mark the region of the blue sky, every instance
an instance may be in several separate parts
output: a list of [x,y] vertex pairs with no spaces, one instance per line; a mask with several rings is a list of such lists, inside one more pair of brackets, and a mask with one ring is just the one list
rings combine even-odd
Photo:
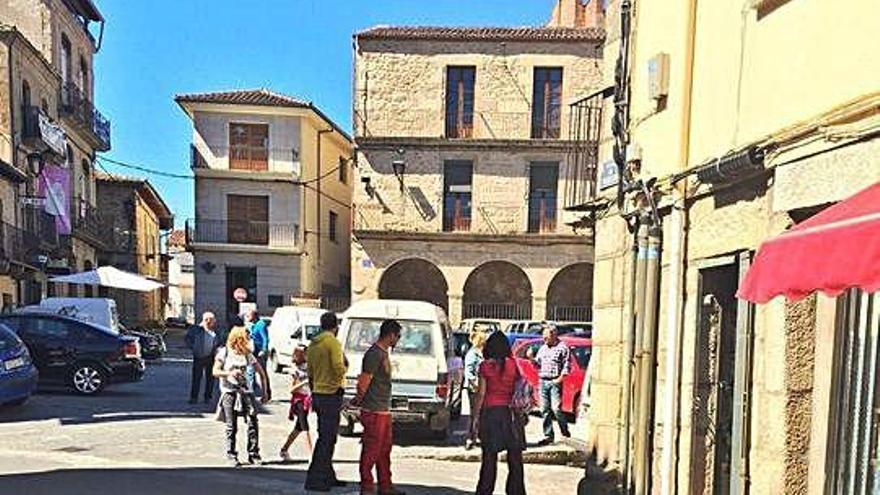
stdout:
[[[107,20],[102,47],[96,58],[96,105],[112,121],[113,148],[106,157],[172,173],[189,174],[188,159],[191,130],[189,121],[172,100],[176,93],[262,87],[312,100],[344,128],[350,129],[351,57],[351,34],[377,24],[418,25],[474,25],[509,26],[542,25],[550,15],[555,0],[192,0],[97,0],[99,7]],[[192,181],[147,175],[175,212],[179,227],[193,212]],[[104,164],[110,172],[138,175],[142,173]]]

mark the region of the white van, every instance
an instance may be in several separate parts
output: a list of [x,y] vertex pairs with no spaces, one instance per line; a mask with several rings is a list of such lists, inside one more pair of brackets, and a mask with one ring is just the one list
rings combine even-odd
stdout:
[[307,345],[312,337],[320,333],[320,316],[328,311],[323,309],[292,306],[285,306],[276,309],[273,315],[268,329],[269,337],[269,369],[280,373],[285,366],[289,366],[294,349],[299,345]]
[[[452,417],[460,415],[460,403],[452,400],[450,390],[460,387],[460,373],[449,373],[448,362],[454,355],[450,329],[446,314],[441,308],[425,302],[394,300],[367,300],[354,303],[346,312],[338,336],[349,362],[345,392],[348,399],[355,396],[357,377],[360,373],[363,355],[377,339],[381,322],[392,318],[402,325],[401,339],[390,355],[392,370],[392,398],[391,409],[394,423],[416,425],[429,428],[435,438],[447,438]],[[343,424],[341,429],[344,434],[351,434],[358,419],[357,409],[345,409],[342,414],[348,424]]]
[[107,298],[82,298],[60,297],[51,297],[42,299],[39,305],[26,306],[20,309],[19,312],[30,313],[47,313],[64,315],[111,329],[114,333],[119,333],[120,329],[118,314],[115,300]]

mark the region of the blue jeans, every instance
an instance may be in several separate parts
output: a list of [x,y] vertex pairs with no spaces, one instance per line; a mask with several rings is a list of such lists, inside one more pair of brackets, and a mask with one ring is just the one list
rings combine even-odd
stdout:
[[559,424],[559,428],[563,436],[570,437],[566,416],[561,412],[562,398],[562,385],[551,380],[547,380],[541,379],[540,384],[542,414],[544,435],[546,439],[553,440],[555,436],[553,426],[554,417]]
[[307,475],[305,485],[307,489],[312,488],[332,487],[338,481],[332,465],[332,461],[337,440],[340,421],[340,413],[343,402],[343,394],[323,394],[313,393],[312,398],[312,406],[318,417],[318,436]]

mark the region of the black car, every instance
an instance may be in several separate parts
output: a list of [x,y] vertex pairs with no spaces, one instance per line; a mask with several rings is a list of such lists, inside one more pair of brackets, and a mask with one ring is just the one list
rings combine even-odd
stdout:
[[120,324],[120,334],[137,338],[140,346],[142,357],[148,360],[155,360],[161,358],[167,350],[166,344],[162,335],[149,330],[137,328],[133,329],[128,328]]
[[137,338],[114,333],[108,329],[64,316],[45,314],[16,314],[0,316],[0,321],[16,332],[28,348],[39,373],[41,382],[65,383],[80,394],[89,395],[97,394],[109,383],[140,381],[143,377],[145,368]]

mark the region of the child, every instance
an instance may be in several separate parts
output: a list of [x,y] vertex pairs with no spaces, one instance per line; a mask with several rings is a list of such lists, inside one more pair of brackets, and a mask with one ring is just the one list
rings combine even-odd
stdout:
[[290,461],[288,450],[301,431],[305,433],[308,447],[311,454],[312,444],[308,423],[308,415],[311,403],[311,395],[307,371],[305,346],[298,346],[294,351],[292,359],[291,378],[291,402],[289,412],[289,419],[295,422],[294,427],[280,452],[280,456],[283,461]]

